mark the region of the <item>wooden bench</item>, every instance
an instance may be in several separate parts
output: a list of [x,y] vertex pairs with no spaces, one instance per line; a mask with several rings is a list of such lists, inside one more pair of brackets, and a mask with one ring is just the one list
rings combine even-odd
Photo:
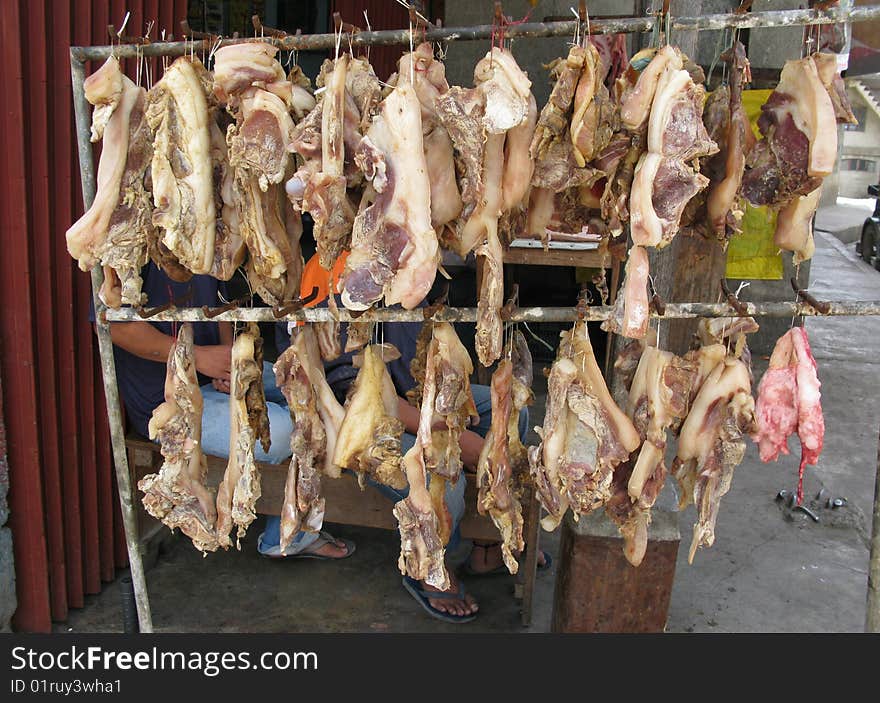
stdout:
[[[394,530],[398,529],[390,501],[376,490],[361,490],[354,475],[346,473],[339,479],[322,480],[322,492],[326,499],[325,521],[331,523]],[[158,471],[162,463],[159,445],[132,434],[126,438],[127,455],[134,493],[132,500],[137,509],[139,537],[143,549],[163,529],[163,525],[144,510],[136,483],[144,476]],[[514,595],[521,603],[522,624],[526,626],[530,624],[537,563],[540,506],[533,491],[529,490],[523,499],[524,537],[526,548],[520,560],[520,569],[516,576]],[[477,496],[476,477],[467,473],[466,512],[459,527],[462,538],[495,541],[500,540],[499,532],[489,517],[480,515],[476,510]],[[279,465],[259,463],[262,493],[256,507],[258,513],[268,515],[280,515],[288,464]],[[208,486],[215,490],[222,480],[228,462],[224,457],[208,456]]]

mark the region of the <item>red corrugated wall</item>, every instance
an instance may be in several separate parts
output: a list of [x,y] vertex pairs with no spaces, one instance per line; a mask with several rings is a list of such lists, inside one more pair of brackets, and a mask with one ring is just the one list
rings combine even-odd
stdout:
[[132,12],[125,33],[142,34],[149,19],[179,36],[179,22],[186,17],[186,0],[119,0],[88,2],[84,0],[5,0],[0,3],[0,85],[4,86],[0,143],[0,353],[10,480],[9,505],[14,544],[18,608],[12,624],[19,631],[50,631],[52,622],[66,619],[69,608],[82,607],[85,595],[96,593],[126,561],[125,544],[120,524],[96,340],[89,321],[90,281],[67,254],[64,233],[83,210],[76,147],[68,50],[71,45],[107,44],[107,23],[120,26],[127,10]]

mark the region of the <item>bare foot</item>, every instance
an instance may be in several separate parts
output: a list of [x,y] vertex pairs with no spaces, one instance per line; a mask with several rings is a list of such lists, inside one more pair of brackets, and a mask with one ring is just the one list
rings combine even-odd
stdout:
[[[475,599],[469,593],[465,593],[463,599],[433,599],[429,597],[428,601],[431,606],[437,610],[451,615],[460,616],[472,615],[478,612],[479,607]],[[450,571],[450,588],[443,592],[456,593],[459,588],[459,581]],[[428,584],[423,581],[419,583],[424,591],[439,591],[441,590]]]
[[[503,565],[503,557],[500,543],[482,543],[474,542],[473,549],[469,558],[469,564],[472,571],[479,574],[488,573]],[[539,566],[545,565],[546,561],[544,550],[538,550],[537,561]]]

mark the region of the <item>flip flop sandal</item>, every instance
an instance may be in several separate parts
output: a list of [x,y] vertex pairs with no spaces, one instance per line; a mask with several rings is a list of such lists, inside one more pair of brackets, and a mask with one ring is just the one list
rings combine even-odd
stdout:
[[[317,540],[308,547],[309,551],[290,555],[263,555],[270,559],[285,560],[303,559],[324,560],[341,560],[349,557],[356,551],[356,545],[351,541],[344,538],[335,538],[326,531],[321,531]],[[346,551],[344,555],[336,557],[319,554],[315,553],[316,550],[329,543],[335,543],[338,541],[344,544]]]
[[442,621],[453,623],[464,623],[472,621],[476,618],[476,614],[466,615],[455,615],[441,611],[431,606],[428,599],[464,599],[465,591],[463,584],[459,583],[458,591],[454,593],[427,591],[421,588],[419,582],[405,575],[402,579],[402,584],[405,588],[430,616]]

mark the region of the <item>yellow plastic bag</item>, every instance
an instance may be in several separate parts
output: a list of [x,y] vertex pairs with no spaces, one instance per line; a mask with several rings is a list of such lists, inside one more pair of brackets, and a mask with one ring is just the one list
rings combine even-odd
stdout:
[[[778,248],[773,241],[776,224],[776,213],[763,206],[756,208],[743,201],[744,214],[742,222],[742,233],[734,236],[729,243],[726,270],[726,277],[735,279],[780,280],[783,276],[783,262]],[[757,120],[760,115],[760,109],[770,95],[771,90],[745,90],[743,94],[743,105],[756,137],[761,138],[757,127]]]

